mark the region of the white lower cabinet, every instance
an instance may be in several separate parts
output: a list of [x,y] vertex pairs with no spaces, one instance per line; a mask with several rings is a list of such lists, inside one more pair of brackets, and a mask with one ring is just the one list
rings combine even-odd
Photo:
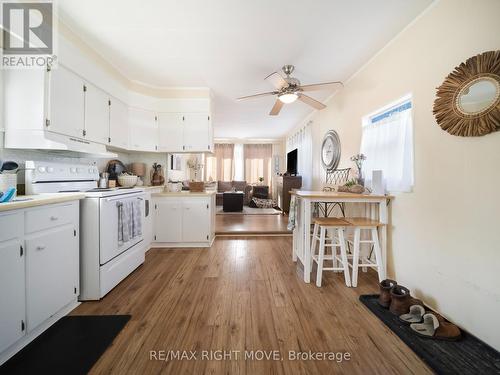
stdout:
[[0,226],[2,229],[0,236],[0,299],[1,303],[0,316],[0,353],[25,335],[26,330],[25,295],[25,256],[22,244],[23,226],[23,218],[22,214],[12,214],[0,216]]
[[161,193],[153,195],[155,209],[154,230],[154,246],[165,247],[203,247],[210,246],[214,237],[215,215],[215,194],[201,194],[197,196],[190,196],[190,193],[182,194]]
[[78,296],[78,281],[75,277],[78,273],[78,250],[78,241],[73,225],[69,225],[42,232],[26,238],[26,244],[27,260],[26,264],[27,282],[27,322],[29,331],[35,328]]
[[78,304],[79,282],[79,201],[61,203],[16,210],[0,213],[0,365]]
[[155,205],[156,218],[155,219],[155,229],[154,240],[157,242],[173,242],[175,243],[183,241],[183,235],[182,202],[167,200],[159,200]]
[[182,241],[187,242],[201,242],[208,241],[210,236],[210,218],[209,203],[204,200],[196,201],[187,200],[183,203],[182,210],[183,208],[182,219]]

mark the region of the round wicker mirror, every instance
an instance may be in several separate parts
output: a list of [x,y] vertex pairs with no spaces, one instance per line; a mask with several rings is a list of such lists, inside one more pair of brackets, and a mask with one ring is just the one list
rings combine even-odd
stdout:
[[436,119],[441,128],[451,134],[459,136],[480,136],[500,130],[500,51],[490,51],[470,58],[453,70],[438,89],[433,111]]

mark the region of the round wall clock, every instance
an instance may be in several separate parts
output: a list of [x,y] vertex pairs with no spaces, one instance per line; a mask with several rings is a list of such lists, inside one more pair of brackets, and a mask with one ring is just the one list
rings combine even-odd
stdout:
[[321,161],[324,168],[328,171],[336,169],[340,161],[341,150],[341,146],[339,137],[336,131],[330,129],[326,134],[323,140],[321,148]]

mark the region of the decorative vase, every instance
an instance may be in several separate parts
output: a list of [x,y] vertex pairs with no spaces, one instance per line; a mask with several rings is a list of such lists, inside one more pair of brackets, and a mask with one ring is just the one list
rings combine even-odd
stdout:
[[362,170],[360,169],[358,169],[358,184],[364,187],[365,185],[365,180],[362,174]]

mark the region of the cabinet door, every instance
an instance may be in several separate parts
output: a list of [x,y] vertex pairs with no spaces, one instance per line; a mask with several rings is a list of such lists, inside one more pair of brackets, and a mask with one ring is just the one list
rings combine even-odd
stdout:
[[153,241],[153,221],[154,210],[152,206],[151,193],[146,192],[144,195],[143,220],[143,235],[144,241],[146,245],[146,250],[148,250],[150,246]]
[[209,238],[210,225],[209,208],[208,200],[196,200],[190,201],[188,200],[183,202],[182,232],[182,242],[206,242]]
[[90,84],[85,84],[85,138],[91,141],[104,144],[108,144],[109,132],[109,121],[110,117],[109,98],[105,92]]
[[77,289],[79,246],[76,231],[72,225],[65,225],[27,237],[25,241],[27,255],[26,262],[27,284],[27,312],[28,330],[32,330],[72,301],[76,297]]
[[0,352],[7,348],[15,342],[25,334],[25,278],[24,254],[21,248],[21,240],[17,238],[12,240],[0,243],[0,299],[1,303],[0,324]]
[[188,113],[184,115],[184,139],[185,151],[196,152],[211,151],[210,148],[211,141],[209,137],[211,133],[210,131],[209,116],[207,113]]
[[158,139],[158,129],[155,112],[133,108],[129,108],[130,134],[131,150],[142,151],[157,151]]
[[179,152],[183,151],[184,142],[183,137],[183,115],[179,113],[161,113],[158,115],[159,137],[159,150],[166,152]]
[[174,201],[156,201],[155,206],[156,215],[154,223],[155,242],[182,242],[182,203]]
[[120,148],[127,149],[129,145],[129,132],[128,111],[128,107],[122,102],[116,99],[112,98],[110,108],[110,134],[109,145]]
[[47,129],[56,133],[82,138],[84,127],[84,88],[83,80],[78,76],[60,65],[57,69],[53,69],[48,72],[48,109],[47,118],[49,122]]

